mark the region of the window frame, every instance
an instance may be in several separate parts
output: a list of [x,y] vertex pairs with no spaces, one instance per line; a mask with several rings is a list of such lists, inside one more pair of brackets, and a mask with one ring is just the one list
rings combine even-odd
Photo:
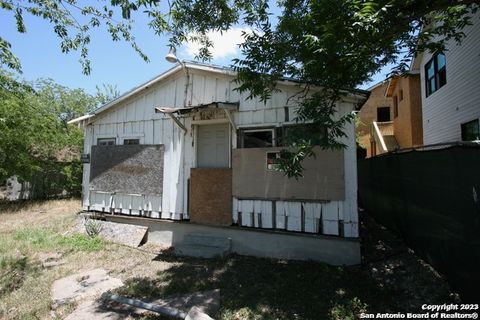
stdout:
[[[424,66],[425,78],[425,92],[427,98],[434,93],[447,84],[446,69],[446,58],[444,52],[436,52],[432,57]],[[437,61],[439,56],[443,56],[444,64],[440,69]],[[429,77],[428,71],[432,66],[433,64],[433,75]],[[441,82],[441,78],[445,78],[442,84]],[[433,79],[433,87],[431,87],[432,81]]]
[[[107,146],[116,145],[116,138],[112,137],[110,138],[97,138],[97,146]],[[112,144],[108,143],[104,143],[102,142],[107,142],[109,141],[113,142]]]
[[[261,128],[239,128],[239,139],[238,148],[246,148],[244,145],[244,133],[261,132],[271,132],[272,134],[272,145],[271,147],[276,147],[277,143],[276,142],[276,132],[275,127],[265,127]],[[270,147],[265,147],[265,148],[269,148]]]
[[[377,119],[376,117],[377,122],[390,122],[391,120],[391,110],[389,106],[383,106],[381,107],[377,107]],[[385,116],[387,114],[387,110],[388,112],[388,120],[384,120],[382,119],[384,118],[380,119],[381,117],[378,116],[382,115],[382,111],[385,112]],[[381,120],[383,121],[380,121]]]
[[[465,122],[466,123],[461,123],[461,140],[464,141],[473,141],[480,140],[480,119],[473,119],[473,120]],[[467,139],[466,134],[466,126],[471,124],[476,125],[476,127],[477,135],[475,139],[471,140],[472,139]]]
[[[141,143],[140,139],[138,138],[124,138],[123,141],[123,145],[140,145]],[[137,143],[124,143],[127,141],[137,141]]]

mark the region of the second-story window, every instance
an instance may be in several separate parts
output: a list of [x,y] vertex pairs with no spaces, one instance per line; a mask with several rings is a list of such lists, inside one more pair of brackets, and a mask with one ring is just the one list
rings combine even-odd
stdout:
[[445,55],[442,53],[436,53],[429,61],[425,66],[426,95],[427,97],[435,92],[440,88],[446,84],[446,64]]

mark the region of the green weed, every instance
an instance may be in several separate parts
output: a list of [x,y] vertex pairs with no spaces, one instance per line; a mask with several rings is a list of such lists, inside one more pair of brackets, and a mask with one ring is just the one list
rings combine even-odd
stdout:
[[76,234],[68,236],[64,236],[47,228],[25,228],[15,232],[13,238],[19,245],[28,249],[43,250],[68,251],[88,251],[88,252],[101,250],[104,246],[104,241],[98,237],[90,237],[80,234]]

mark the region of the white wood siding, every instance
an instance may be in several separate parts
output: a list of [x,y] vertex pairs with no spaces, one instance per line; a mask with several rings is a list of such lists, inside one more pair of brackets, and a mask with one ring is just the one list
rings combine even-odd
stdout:
[[[274,93],[272,97],[266,104],[257,100],[246,100],[246,94],[240,94],[234,90],[236,86],[232,76],[189,68],[188,73],[183,70],[175,73],[93,118],[93,122],[86,128],[85,153],[90,153],[91,146],[96,144],[98,138],[115,138],[118,145],[126,138],[139,138],[141,144],[161,144],[165,145],[163,191],[161,204],[156,203],[144,204],[144,208],[158,208],[160,218],[173,219],[188,218],[188,180],[190,176],[190,169],[196,165],[195,143],[196,127],[199,121],[197,116],[194,123],[191,115],[179,117],[181,121],[188,130],[186,134],[169,118],[163,115],[154,113],[154,107],[173,107],[194,106],[218,101],[223,102],[240,102],[239,111],[232,114],[237,128],[261,126],[280,126],[285,123],[295,123],[295,99],[290,98],[298,92],[299,88],[293,85],[279,85],[281,92]],[[242,220],[242,224],[265,228],[279,227],[288,230],[314,232],[319,228],[318,223],[324,223],[322,228],[326,234],[337,235],[339,219],[344,223],[345,236],[358,237],[358,221],[356,201],[356,162],[354,124],[349,124],[346,130],[349,136],[343,140],[350,147],[345,150],[345,166],[346,200],[323,204],[302,204],[292,201],[281,202],[289,217],[285,226],[279,217],[273,227],[273,218],[274,210],[272,201],[239,201],[233,199],[233,219],[238,222],[238,216],[248,212],[251,216]],[[105,199],[106,195],[93,194],[89,189],[90,164],[85,164],[83,189],[84,193],[84,207],[95,205],[100,208],[106,200],[114,202],[117,208],[121,202],[123,208],[129,206],[127,196],[117,200]],[[324,220],[320,222],[315,205],[319,208],[332,206],[337,214],[333,216],[326,215]],[[351,112],[354,107],[353,103],[344,102],[339,104],[339,115]],[[298,220],[302,206],[305,211],[305,227]],[[236,148],[236,133],[231,133],[231,147]],[[285,106],[289,113],[288,122],[285,121]],[[89,194],[95,197],[96,204],[92,203]],[[185,97],[185,86],[188,78],[188,86]],[[118,209],[116,212],[129,213]]]
[[456,141],[461,141],[461,124],[476,119],[480,118],[480,92],[479,88],[480,78],[480,11],[473,17],[474,25],[468,26],[464,29],[466,36],[459,47],[453,40],[447,47],[449,50],[445,52],[446,62],[446,73],[447,83],[427,98],[425,92],[425,72],[424,67],[433,55],[429,53],[424,53],[420,67],[421,77],[424,141],[424,145]]

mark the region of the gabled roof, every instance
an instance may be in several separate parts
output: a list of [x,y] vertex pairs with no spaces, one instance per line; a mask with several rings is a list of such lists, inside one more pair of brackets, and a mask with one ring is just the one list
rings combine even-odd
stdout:
[[198,70],[205,71],[227,75],[233,76],[236,74],[233,70],[221,67],[210,65],[202,64],[195,62],[185,61],[187,62],[178,63],[170,69],[162,73],[142,84],[130,90],[113,100],[101,106],[94,111],[93,114],[96,115],[109,109],[113,106],[123,101],[140,92],[149,88],[159,82],[165,78],[178,72],[185,68]]
[[[184,61],[177,64],[173,67],[140,85],[130,90],[111,101],[99,107],[92,114],[86,115],[72,120],[68,123],[74,123],[91,118],[105,111],[135,95],[142,91],[146,90],[164,79],[180,71],[184,68],[220,74],[235,77],[236,73],[233,69],[191,61]],[[296,79],[286,77],[281,79],[280,83],[288,85],[297,85],[302,82]],[[352,90],[345,90],[346,93],[350,93],[354,95],[358,94],[364,96],[368,95],[368,91],[357,89]]]

